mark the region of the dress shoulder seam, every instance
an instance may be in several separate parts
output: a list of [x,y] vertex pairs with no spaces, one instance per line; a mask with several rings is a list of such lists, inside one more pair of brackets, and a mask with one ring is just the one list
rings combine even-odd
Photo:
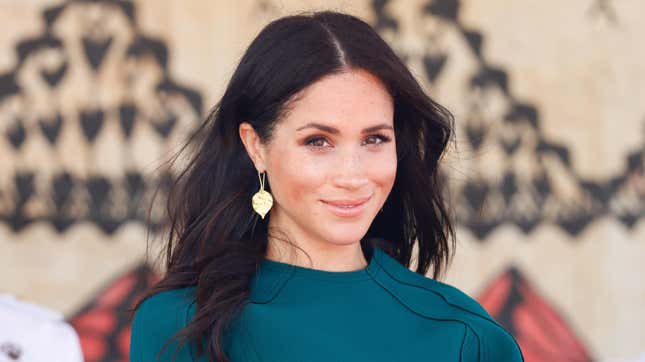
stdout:
[[[398,283],[421,289],[434,294],[441,298],[442,301],[448,305],[490,323],[493,327],[512,339],[516,347],[524,359],[519,345],[513,336],[503,327],[491,317],[473,310],[470,308],[459,303],[451,302],[445,294],[437,288],[428,284],[432,282],[438,282],[423,276],[407,268],[390,256],[384,254],[383,258],[387,260],[380,261],[381,267],[388,275]],[[481,346],[481,340],[472,324],[461,318],[458,320],[468,326],[476,335]],[[472,298],[464,293],[465,298]],[[445,284],[446,287],[453,288],[452,286]],[[396,266],[391,264],[396,262]],[[400,270],[391,270],[397,268]],[[477,303],[473,298],[474,303]]]

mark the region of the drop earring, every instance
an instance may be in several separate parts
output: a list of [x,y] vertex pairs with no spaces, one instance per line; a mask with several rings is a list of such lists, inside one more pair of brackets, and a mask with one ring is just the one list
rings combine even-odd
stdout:
[[253,195],[252,200],[252,207],[256,213],[257,213],[261,216],[262,220],[271,208],[273,204],[273,197],[268,191],[264,190],[265,172],[260,173],[258,169],[258,176],[260,183],[260,190]]

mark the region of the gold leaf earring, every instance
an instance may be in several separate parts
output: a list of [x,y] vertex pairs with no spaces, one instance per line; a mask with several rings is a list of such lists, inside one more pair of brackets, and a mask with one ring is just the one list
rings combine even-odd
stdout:
[[273,204],[273,198],[271,194],[264,189],[264,181],[265,172],[260,173],[258,169],[258,175],[260,182],[260,190],[253,195],[252,200],[252,206],[255,212],[259,214],[263,220],[267,213],[271,208]]

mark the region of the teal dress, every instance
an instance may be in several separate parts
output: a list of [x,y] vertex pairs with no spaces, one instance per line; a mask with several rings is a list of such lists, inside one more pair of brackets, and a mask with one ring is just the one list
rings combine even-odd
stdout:
[[[523,356],[514,338],[487,313],[475,300],[453,287],[418,274],[405,267],[380,248],[374,247],[368,251],[369,265],[362,270],[335,272],[315,269],[264,259],[252,282],[248,302],[235,320],[224,341],[225,350],[232,362],[310,362],[353,361],[357,362],[428,361],[449,362],[453,361],[508,362],[523,361]],[[156,354],[171,336],[186,325],[195,313],[194,286],[160,293],[145,300],[135,314],[132,327],[130,357],[132,362],[169,361],[177,345],[171,343],[158,360]],[[207,361],[206,355],[196,360],[194,348],[188,345],[177,352],[176,362]]]

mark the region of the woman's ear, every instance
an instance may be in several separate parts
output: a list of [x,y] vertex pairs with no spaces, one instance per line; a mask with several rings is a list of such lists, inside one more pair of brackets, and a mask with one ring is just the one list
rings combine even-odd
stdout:
[[261,172],[266,170],[265,161],[265,148],[262,143],[260,138],[254,129],[252,125],[247,122],[242,122],[239,127],[239,135],[244,146],[248,154],[255,166],[257,170]]

